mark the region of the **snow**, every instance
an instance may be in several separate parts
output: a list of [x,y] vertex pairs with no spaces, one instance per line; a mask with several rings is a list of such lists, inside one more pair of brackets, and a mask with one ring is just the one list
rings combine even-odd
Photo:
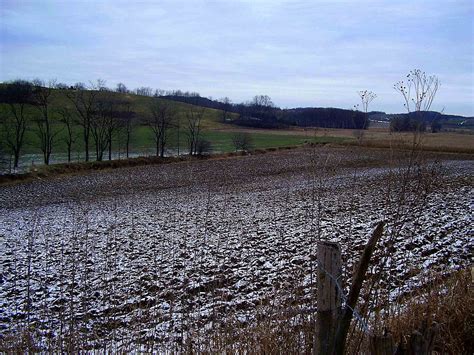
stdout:
[[[252,322],[257,306],[269,302],[291,302],[294,291],[298,289],[300,309],[312,309],[314,302],[317,241],[322,239],[340,242],[343,250],[346,278],[352,270],[375,222],[393,216],[386,205],[385,186],[389,170],[382,168],[360,168],[356,176],[345,169],[332,173],[317,188],[311,176],[298,170],[299,157],[289,157],[284,163],[294,169],[287,172],[269,173],[277,168],[256,165],[253,172],[235,179],[209,182],[203,178],[196,183],[188,182],[188,174],[208,174],[209,166],[183,166],[184,172],[174,171],[175,167],[129,169],[130,177],[95,174],[0,188],[3,207],[0,211],[0,337],[30,323],[42,334],[75,325],[91,331],[87,341],[92,347],[108,340],[117,346],[151,337],[170,343],[182,337],[185,330],[212,331],[212,325],[233,317],[242,323]],[[428,269],[453,269],[471,263],[474,247],[472,220],[474,192],[467,176],[472,176],[471,162],[454,161],[446,163],[443,184],[428,194],[421,207],[413,202],[410,211],[420,207],[399,230],[389,223],[374,259],[375,264],[388,267],[389,272],[381,282],[393,299],[417,286]],[[419,274],[411,275],[409,269],[420,268]],[[133,181],[144,189],[131,189]]]

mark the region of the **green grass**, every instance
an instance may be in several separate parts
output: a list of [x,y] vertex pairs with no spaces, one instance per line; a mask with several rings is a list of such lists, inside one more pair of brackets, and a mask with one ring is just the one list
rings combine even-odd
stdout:
[[[113,93],[104,93],[113,96],[126,97],[132,104],[138,124],[134,127],[131,137],[130,152],[144,155],[154,154],[155,146],[151,129],[142,123],[150,116],[149,107],[154,98],[134,95]],[[231,138],[236,134],[228,130],[234,126],[220,122],[221,111],[206,108],[201,126],[202,132],[202,138],[211,142],[212,151],[226,153],[235,150]],[[274,148],[300,145],[306,143],[316,143],[341,142],[345,138],[325,137],[314,138],[294,135],[286,135],[281,132],[272,133],[267,131],[262,133],[251,131],[250,135],[255,149]],[[54,90],[51,97],[50,113],[54,126],[53,130],[58,130],[53,150],[53,160],[55,155],[60,154],[64,158],[67,151],[66,138],[67,133],[63,124],[58,122],[59,116],[57,112],[58,108],[67,107],[75,114],[75,108],[66,95],[68,91],[62,90]],[[42,159],[36,125],[33,120],[41,113],[30,105],[27,109],[27,114],[30,119],[30,123],[26,133],[22,154],[29,154],[24,159],[29,162],[30,160],[40,163]],[[167,100],[157,99],[172,106],[180,123],[179,142],[180,154],[187,153],[186,113],[193,105]],[[72,154],[72,159],[83,159],[84,153],[84,145],[81,126],[75,126],[74,131],[76,139],[73,145]],[[178,133],[175,129],[169,132],[168,149],[178,149]],[[113,143],[113,150],[117,151],[119,147],[123,155],[125,140],[123,133],[116,137]],[[91,159],[95,158],[94,142],[91,135],[90,140],[90,149]],[[9,109],[4,105],[0,105],[0,115],[9,115]],[[0,126],[0,137],[4,134],[2,126]]]
[[[308,137],[292,135],[286,135],[266,133],[257,133],[253,132],[248,134],[251,136],[253,149],[275,148],[301,145],[307,143],[337,143],[342,142],[345,138],[327,137]],[[209,140],[212,144],[214,150],[220,152],[231,152],[236,150],[232,142],[232,138],[236,134],[232,132],[210,131],[203,132],[203,138]]]
[[[326,136],[318,137],[304,137],[306,136],[251,132],[252,148],[256,149],[275,148],[301,145],[307,143],[340,143],[348,139],[347,138]],[[147,152],[154,155],[155,144],[153,138],[153,133],[149,127],[142,125],[134,127],[131,137],[130,150],[135,153],[145,154]],[[232,139],[235,134],[235,132],[210,130],[203,130],[201,137],[211,142],[213,152],[223,152],[223,153],[235,151]],[[38,147],[38,139],[34,131],[31,130],[27,132],[25,141],[24,154],[37,154],[39,162],[41,158],[41,152]],[[78,153],[83,156],[83,149],[84,145],[81,134],[81,127],[75,127],[77,138],[73,148],[73,157],[77,157]],[[58,136],[57,143],[52,154],[67,153],[67,147],[64,141],[65,136],[65,132],[61,132]],[[169,132],[168,149],[177,149],[178,145],[178,138],[177,130],[173,130]],[[181,154],[187,152],[187,139],[186,132],[183,128],[179,133],[180,149]],[[125,139],[123,136],[113,141],[113,149],[116,151],[119,145],[122,152],[124,149],[124,145]],[[93,141],[91,141],[91,153],[93,159],[95,154],[94,150]]]

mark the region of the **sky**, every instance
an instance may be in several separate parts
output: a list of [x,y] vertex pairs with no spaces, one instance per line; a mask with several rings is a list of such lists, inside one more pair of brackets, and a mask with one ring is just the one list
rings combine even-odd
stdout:
[[247,101],[256,95],[269,95],[279,107],[328,107],[351,108],[359,102],[358,90],[371,90],[378,95],[368,109],[392,113],[404,111],[402,96],[392,88],[396,82],[405,78],[411,69],[420,69],[439,78],[441,85],[432,106],[433,110],[474,117],[474,6],[472,1],[366,0],[349,1],[283,0],[188,1],[54,0],[0,0],[0,81],[39,78],[46,81],[52,79],[69,84],[103,79],[113,89],[120,81],[130,89],[142,86],[171,90],[193,91],[215,99],[227,96],[235,103]]

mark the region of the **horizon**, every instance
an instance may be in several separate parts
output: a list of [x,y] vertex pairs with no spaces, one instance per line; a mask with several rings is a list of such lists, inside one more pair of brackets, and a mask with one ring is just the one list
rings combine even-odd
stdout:
[[6,1],[0,5],[2,23],[0,27],[0,81],[39,78],[43,80],[56,79],[69,85],[89,79],[104,79],[111,90],[120,82],[132,89],[143,86],[158,89],[197,92],[203,97],[217,99],[227,96],[235,103],[246,102],[256,95],[269,95],[278,108],[329,107],[350,109],[360,101],[357,90],[371,90],[379,96],[370,104],[369,110],[390,113],[405,113],[402,96],[393,89],[393,85],[413,69],[420,69],[439,78],[441,85],[430,110],[455,115],[474,117],[474,26],[472,22],[474,6],[470,1],[450,1],[441,3],[430,1],[400,1],[395,4],[389,1],[363,1],[354,6],[350,1],[235,1],[165,1],[158,4],[146,1],[130,3],[119,1],[103,1],[95,3],[87,1]]

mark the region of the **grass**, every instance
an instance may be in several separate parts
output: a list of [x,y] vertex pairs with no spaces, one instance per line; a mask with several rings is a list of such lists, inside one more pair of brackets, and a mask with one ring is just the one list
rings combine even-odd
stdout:
[[[308,137],[285,134],[263,133],[251,132],[249,134],[253,143],[253,148],[257,149],[276,148],[291,146],[297,146],[308,143],[322,144],[327,143],[341,143],[345,141],[345,138],[333,137]],[[212,142],[214,149],[220,152],[230,152],[235,150],[232,140],[235,133],[228,131],[205,131],[202,137]]]
[[[387,148],[409,148],[413,139],[413,133],[392,133],[386,128],[372,127],[368,130],[364,131],[361,140],[356,139],[358,135],[355,130],[344,129],[302,128],[296,127],[276,130],[245,128],[223,123],[220,119],[221,111],[213,109],[206,109],[202,124],[202,137],[210,142],[214,152],[221,153],[231,152],[235,150],[232,141],[233,135],[237,132],[246,132],[250,134],[254,149],[264,149],[291,146],[298,146],[307,143],[331,143],[347,145],[359,144],[370,147]],[[474,153],[474,134],[447,132],[439,133],[424,133],[423,138],[423,150],[441,151],[457,153]],[[166,102],[174,108],[180,123],[179,142],[177,129],[170,130],[168,148],[174,150],[179,147],[180,153],[187,153],[186,120],[186,112],[193,106],[184,103],[158,99]],[[152,131],[142,123],[135,126],[131,136],[130,149],[134,155],[153,155],[155,148]],[[29,165],[33,160],[36,164],[43,161],[35,126],[32,122],[25,135],[25,143],[22,154],[28,156],[22,158],[23,164]],[[149,116],[148,107],[154,98],[127,94],[125,97],[132,102],[138,122],[142,122]],[[51,111],[53,119],[57,117],[56,109],[60,107],[68,107],[74,112],[73,106],[66,96],[66,90],[54,90],[52,97]],[[76,140],[73,146],[72,156],[73,160],[82,160],[84,155],[84,146],[81,127],[76,125],[75,130]],[[58,126],[59,132],[53,152],[53,157],[60,155],[61,159],[65,159],[67,148],[65,141],[66,131]],[[121,134],[114,139],[113,150],[119,151],[123,157],[125,137]],[[31,106],[28,110],[29,117],[33,118],[39,113]],[[0,114],[6,114],[6,107],[0,104]],[[91,136],[91,155],[94,160],[94,146]],[[125,96],[117,93],[108,93],[115,96]]]
[[465,354],[471,353],[474,348],[474,301],[472,269],[468,268],[456,272],[447,278],[440,275],[433,274],[431,280],[427,283],[429,286],[419,291],[415,292],[413,296],[405,300],[401,311],[393,315],[387,322],[386,327],[391,330],[394,339],[400,340],[409,335],[425,330],[432,325],[436,325],[437,335],[435,339],[435,349],[440,353]]
[[[321,144],[332,143],[341,144],[350,140],[348,137],[328,136],[315,136],[295,135],[288,131],[274,131],[262,130],[261,132],[253,130],[248,130],[251,137],[253,148],[258,149],[277,148],[291,146],[299,146],[308,143]],[[218,153],[226,153],[235,151],[232,139],[236,132],[229,130],[203,128],[202,138],[211,142],[212,150]],[[153,133],[149,127],[141,125],[135,127],[131,137],[130,148],[132,152],[141,155],[153,155],[155,148]],[[33,131],[27,131],[25,141],[29,143],[25,145],[24,154],[35,155],[33,158],[38,163],[42,160],[41,152],[38,148],[38,139]],[[80,135],[81,132],[80,127],[76,127],[76,131],[77,139],[73,147],[72,155],[73,159],[83,155],[83,149],[84,145]],[[58,143],[53,152],[53,156],[58,153],[63,154],[67,153],[67,147],[64,140],[64,132],[60,132],[63,134],[58,137]],[[186,131],[181,130],[179,137],[180,154],[187,153],[187,140]],[[170,132],[168,147],[171,149],[176,150],[178,146],[178,137],[176,129]],[[123,155],[124,147],[124,137],[121,137],[113,142],[114,151],[120,146]],[[91,149],[91,154],[94,155],[94,148],[92,144]]]
[[[125,98],[130,100],[138,122],[143,122],[150,116],[149,107],[152,102],[156,98],[128,94],[124,95],[119,93],[107,92],[107,95]],[[27,107],[26,113],[30,120],[29,127],[25,134],[25,142],[23,154],[40,154],[39,145],[39,140],[37,136],[37,128],[33,121],[40,113],[34,107]],[[74,106],[67,97],[67,90],[53,90],[51,97],[50,114],[53,121],[57,120],[59,116],[57,112],[58,108],[67,108],[75,112]],[[206,108],[202,123],[202,129],[216,129],[221,128],[225,125],[220,121],[221,110]],[[139,124],[132,136],[132,146],[152,146],[152,136],[148,129],[144,126]],[[184,103],[162,99],[157,99],[162,102],[165,102],[172,107],[181,123],[181,127],[185,127],[186,113],[193,105]],[[66,152],[67,149],[64,140],[66,137],[66,130],[62,128],[63,124],[56,124],[54,128],[60,131],[56,138],[56,144],[53,152]],[[82,133],[82,128],[76,125],[75,130],[77,138],[74,150],[79,151],[83,150]],[[10,115],[9,109],[4,105],[0,104],[0,115]],[[2,132],[2,127],[0,127],[0,137]]]

